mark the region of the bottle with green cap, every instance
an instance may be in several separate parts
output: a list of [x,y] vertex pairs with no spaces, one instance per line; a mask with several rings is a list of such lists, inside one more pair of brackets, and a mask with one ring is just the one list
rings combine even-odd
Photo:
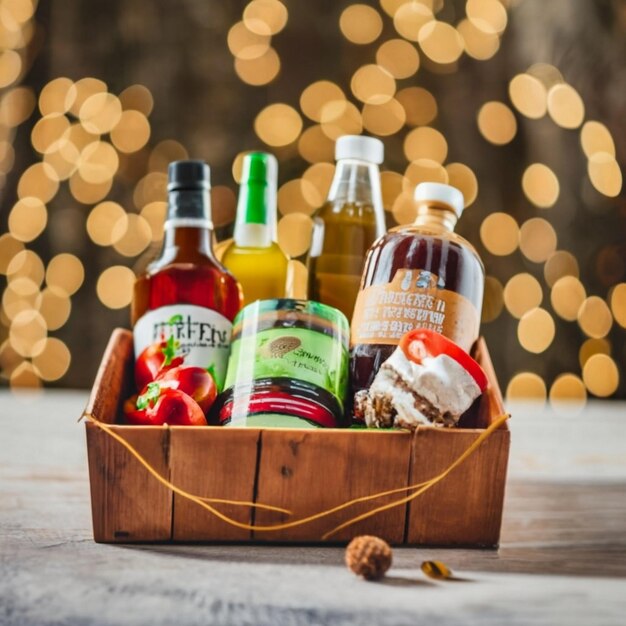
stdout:
[[258,300],[281,298],[285,296],[287,277],[288,259],[276,242],[277,160],[272,154],[261,152],[252,152],[244,156],[233,241],[225,251],[221,261],[238,279],[243,289],[244,305]]

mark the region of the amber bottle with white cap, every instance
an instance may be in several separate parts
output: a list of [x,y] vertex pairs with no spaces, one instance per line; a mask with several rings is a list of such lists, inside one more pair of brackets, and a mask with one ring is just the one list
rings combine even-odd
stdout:
[[353,392],[368,388],[383,362],[389,357],[404,334],[415,328],[428,328],[446,335],[468,352],[478,337],[484,286],[484,267],[474,247],[453,230],[464,208],[463,194],[452,186],[436,183],[422,183],[416,188],[414,197],[417,205],[417,217],[413,224],[394,228],[374,243],[367,255],[361,288],[358,295],[351,326],[351,352],[350,373]]
[[385,220],[381,194],[379,165],[384,159],[384,147],[381,141],[375,138],[363,136],[342,136],[337,140],[335,150],[337,165],[327,200],[314,217],[314,225],[310,250],[308,258],[309,282],[308,294],[310,299],[332,306],[340,310],[350,319],[359,289],[366,253],[375,240],[385,232]]

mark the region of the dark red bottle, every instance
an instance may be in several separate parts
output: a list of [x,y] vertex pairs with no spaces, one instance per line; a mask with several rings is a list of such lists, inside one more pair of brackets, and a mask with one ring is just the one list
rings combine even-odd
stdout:
[[207,163],[192,160],[171,163],[169,167],[168,196],[168,212],[164,227],[164,239],[161,253],[136,280],[131,311],[136,358],[147,346],[173,337],[178,353],[184,357],[185,364],[203,367],[213,374],[220,390],[224,382],[230,346],[233,319],[242,306],[241,290],[237,281],[215,258],[212,248],[212,228],[210,202],[210,171]]
[[357,300],[351,326],[350,378],[353,393],[369,387],[383,362],[390,356],[405,333],[416,328],[426,328],[443,334],[469,352],[478,336],[484,285],[484,267],[473,245],[452,231],[463,210],[463,197],[460,191],[450,186],[436,183],[422,183],[416,188],[417,216],[415,224],[394,228],[376,241],[368,252],[360,291]]

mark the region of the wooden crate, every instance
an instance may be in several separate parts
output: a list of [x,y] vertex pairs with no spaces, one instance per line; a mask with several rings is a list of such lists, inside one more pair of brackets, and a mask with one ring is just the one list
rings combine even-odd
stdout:
[[[443,471],[476,440],[484,428],[505,411],[485,341],[479,339],[476,356],[490,379],[489,387],[467,417],[477,428],[444,429],[420,426],[415,432],[326,429],[314,430],[205,427],[142,427],[117,424],[124,399],[133,392],[133,360],[132,335],[128,330],[115,329],[107,348],[85,413],[105,423],[134,446],[158,472],[179,487],[201,497],[223,498],[268,504],[291,510],[292,515],[240,506],[216,505],[222,512],[243,522],[266,526],[309,515],[356,498],[425,481]],[[195,503],[173,493],[160,483],[119,443],[93,423],[86,423],[94,538],[96,542],[189,542],[193,541],[320,542],[323,534],[348,519],[405,495],[403,493],[356,505],[306,525],[272,532],[242,530],[225,523]],[[504,426],[496,431],[468,458],[443,480],[410,503],[386,511],[346,528],[329,541],[345,543],[358,534],[375,534],[394,544],[494,547],[498,545],[511,432]]]

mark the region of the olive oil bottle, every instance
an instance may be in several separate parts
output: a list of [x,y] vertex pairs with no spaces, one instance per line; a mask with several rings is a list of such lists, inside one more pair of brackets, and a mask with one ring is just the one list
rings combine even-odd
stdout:
[[252,152],[244,156],[241,184],[239,193],[233,242],[225,251],[221,262],[238,278],[243,290],[244,306],[258,300],[283,298],[286,290],[288,259],[276,242],[276,211],[277,161],[273,155],[262,152]]
[[315,215],[311,246],[308,259],[309,281],[309,298],[337,308],[350,320],[358,293],[366,254],[373,242],[385,233],[385,221],[380,184],[379,165],[384,159],[384,146],[380,140],[363,136],[343,136],[338,139],[336,145],[337,166],[327,201]]

